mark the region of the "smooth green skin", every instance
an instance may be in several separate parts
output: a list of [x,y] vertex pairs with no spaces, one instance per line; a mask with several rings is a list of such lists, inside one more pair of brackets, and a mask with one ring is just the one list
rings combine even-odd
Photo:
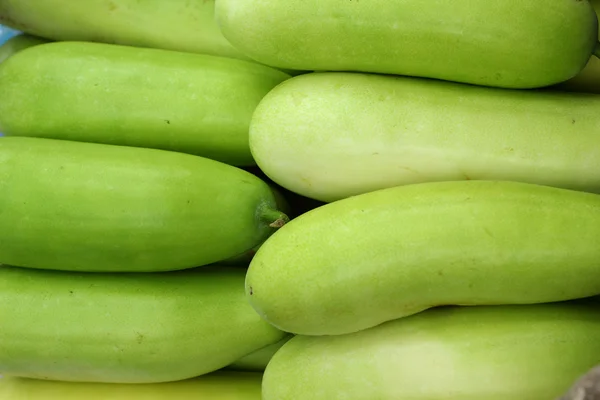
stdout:
[[151,384],[116,384],[65,382],[38,380],[22,378],[6,378],[0,379],[0,399],[5,400],[132,400],[260,400],[262,374],[247,372],[231,372],[219,371],[196,378],[182,381]]
[[251,62],[205,55],[95,43],[73,42],[57,42],[37,46],[15,55],[0,66],[0,91],[2,98],[0,105],[0,131],[9,136],[29,136],[163,149],[194,154],[237,166],[254,165],[248,142],[248,133],[251,116],[259,102],[274,86],[291,77],[283,72]]
[[0,140],[0,263],[35,268],[62,270],[151,272],[183,269],[210,264],[242,253],[262,243],[275,228],[268,226],[279,218],[285,221],[286,215],[275,210],[275,199],[268,185],[256,177],[240,169],[211,160],[186,154],[149,149],[34,138],[5,137]]
[[533,305],[485,307],[453,307],[434,309],[408,318],[392,321],[374,328],[349,335],[322,337],[296,336],[280,349],[269,364],[264,374],[262,400],[532,400],[552,400],[563,394],[576,379],[600,361],[600,311],[597,307],[565,303]]
[[247,303],[244,293],[244,270],[222,266],[164,273],[90,274],[79,272],[47,271],[1,266],[0,271],[0,316],[4,322],[0,327],[0,369],[3,375],[62,381],[116,383],[151,383],[175,381],[199,376],[222,368],[252,352],[282,339],[286,335],[262,320]]
[[537,303],[572,299],[600,294],[600,195],[522,183],[483,181],[459,181],[409,185],[372,192],[325,205],[295,219],[278,231],[263,244],[251,262],[246,279],[246,291],[249,301],[261,316],[278,328],[287,332],[306,335],[339,335],[366,329],[390,320],[408,316],[438,305],[480,305]]
[[588,1],[560,0],[493,0],[485,1],[463,0],[448,1],[444,0],[409,0],[399,1],[379,0],[359,1],[337,0],[216,0],[216,18],[225,37],[239,50],[259,62],[281,68],[334,71],[359,71],[425,77],[489,86],[513,88],[532,88],[546,86],[567,80],[582,70],[595,48],[598,32],[597,17]]
[[280,341],[253,352],[243,357],[225,368],[231,370],[244,371],[263,372],[274,355],[281,347],[291,339],[295,335],[288,335]]
[[31,34],[63,41],[78,41],[101,42],[214,55],[250,60],[231,45],[222,35],[214,17],[214,0],[199,0],[195,1],[183,0],[90,0],[73,2],[69,0],[0,0],[0,23]]
[[296,193],[323,201],[332,201],[384,188],[422,182],[464,180],[511,180],[600,193],[600,97],[585,94],[506,90],[415,78],[343,73],[314,73],[292,78],[278,86],[261,101],[252,118],[250,129],[250,147],[257,164],[274,182]]
[[0,47],[0,64],[6,60],[10,57],[19,52],[28,48],[41,44],[47,43],[49,40],[42,38],[25,34],[20,34],[13,37],[8,40],[2,45]]

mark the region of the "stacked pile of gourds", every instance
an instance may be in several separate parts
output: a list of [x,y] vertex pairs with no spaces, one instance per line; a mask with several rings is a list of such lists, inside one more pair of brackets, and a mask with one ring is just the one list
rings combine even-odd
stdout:
[[423,400],[551,400],[563,394],[576,379],[600,361],[600,135],[600,53],[597,14],[589,1],[557,0],[516,1],[266,0],[110,0],[0,0],[0,22],[25,32],[0,47],[0,131],[8,137],[0,138],[0,363],[0,400],[106,399]]

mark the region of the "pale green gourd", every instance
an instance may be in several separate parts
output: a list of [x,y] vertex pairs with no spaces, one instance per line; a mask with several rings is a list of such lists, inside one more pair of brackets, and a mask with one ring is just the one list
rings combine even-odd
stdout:
[[485,307],[453,307],[433,309],[414,316],[389,322],[364,331],[347,335],[323,337],[296,336],[278,351],[266,369],[263,380],[262,400],[554,400],[566,392],[574,381],[600,362],[600,310],[594,305],[570,303]]
[[272,90],[258,105],[250,124],[250,147],[257,164],[271,179],[287,189],[308,197],[324,201],[333,201],[379,189],[413,183],[459,180],[512,180],[600,193],[600,97],[588,94],[509,90],[414,78],[351,73],[315,73],[292,78]]

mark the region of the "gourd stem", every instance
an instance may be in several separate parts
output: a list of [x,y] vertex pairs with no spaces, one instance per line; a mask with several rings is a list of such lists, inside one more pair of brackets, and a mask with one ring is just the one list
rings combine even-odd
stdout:
[[261,210],[260,216],[262,220],[269,224],[270,227],[278,229],[285,225],[289,221],[289,217],[284,213],[277,210],[272,209],[268,208],[263,208],[265,209]]

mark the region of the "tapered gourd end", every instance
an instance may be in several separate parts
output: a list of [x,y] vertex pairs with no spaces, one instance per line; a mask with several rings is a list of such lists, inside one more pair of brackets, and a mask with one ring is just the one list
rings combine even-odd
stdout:
[[284,213],[277,210],[266,208],[261,211],[261,219],[265,222],[272,228],[278,229],[284,226],[290,220],[288,216]]

